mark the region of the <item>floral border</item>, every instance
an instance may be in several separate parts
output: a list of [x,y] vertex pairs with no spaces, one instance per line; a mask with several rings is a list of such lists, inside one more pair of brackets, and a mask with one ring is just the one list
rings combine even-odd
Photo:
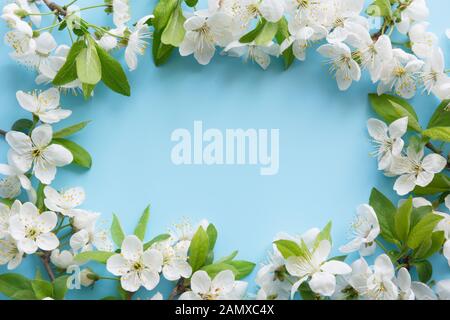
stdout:
[[[47,275],[37,274],[33,280],[12,272],[0,274],[0,292],[13,299],[64,299],[69,289],[101,285],[101,281],[117,281],[117,293],[104,299],[131,299],[142,286],[148,291],[157,289],[161,276],[175,284],[169,299],[208,300],[244,299],[294,299],[298,293],[303,299],[450,299],[450,280],[433,281],[430,257],[440,253],[450,262],[450,215],[438,211],[443,203],[450,210],[449,156],[445,157],[450,139],[450,83],[442,51],[437,45],[437,36],[427,30],[428,9],[425,0],[376,0],[364,11],[364,0],[247,0],[209,1],[207,10],[196,10],[197,0],[160,0],[152,13],[131,24],[129,0],[108,0],[96,5],[78,8],[76,0],[64,5],[45,0],[17,0],[4,6],[2,17],[11,29],[4,35],[13,59],[37,72],[36,83],[53,85],[45,91],[16,92],[19,106],[31,113],[30,119],[18,119],[9,131],[0,130],[9,146],[8,164],[0,164],[0,173],[5,177],[0,182],[0,264],[6,264],[9,270],[15,269],[26,256],[37,255],[42,262]],[[378,167],[386,176],[397,177],[393,189],[401,196],[411,195],[396,206],[377,190],[373,188],[368,204],[359,205],[353,226],[354,238],[338,249],[345,255],[331,258],[331,221],[322,230],[314,228],[299,236],[280,234],[275,237],[269,259],[257,272],[258,293],[247,293],[247,284],[243,279],[253,272],[255,263],[237,259],[237,251],[219,259],[214,258],[214,247],[219,233],[213,224],[203,220],[196,227],[185,221],[168,232],[145,242],[150,209],[145,209],[133,233],[126,235],[117,216],[113,215],[111,227],[106,231],[98,227],[99,214],[80,208],[85,198],[84,190],[79,187],[58,191],[51,187],[59,167],[73,164],[89,169],[92,162],[91,156],[83,147],[70,140],[70,136],[82,130],[89,122],[84,122],[53,132],[52,125],[69,117],[72,112],[60,107],[60,92],[82,92],[86,99],[91,99],[96,86],[100,81],[113,91],[129,97],[131,89],[121,64],[110,55],[110,51],[124,48],[125,61],[130,71],[137,69],[139,56],[144,54],[151,38],[153,59],[157,66],[164,64],[177,48],[181,56],[193,55],[200,64],[209,64],[217,48],[221,48],[224,55],[252,60],[264,69],[269,68],[271,57],[282,57],[286,69],[296,60],[304,61],[308,48],[316,42],[326,42],[317,49],[329,62],[340,90],[347,90],[366,70],[374,83],[378,83],[378,92],[369,96],[374,111],[387,123],[377,119],[368,119],[368,131],[375,145]],[[426,128],[422,128],[413,107],[405,100],[414,97],[419,86],[441,100]],[[99,26],[82,19],[82,11],[101,8],[113,18],[114,27]],[[55,31],[67,31],[72,45],[58,45],[51,34]],[[104,264],[111,276],[98,275],[84,264],[90,261]],[[370,267],[364,257],[375,254],[377,247],[383,251]],[[358,252],[361,257],[349,265],[344,261],[351,252]],[[45,18],[53,18],[53,23],[45,27],[40,26]],[[159,292],[150,299],[164,299]],[[400,37],[402,42],[393,42],[394,37]]]

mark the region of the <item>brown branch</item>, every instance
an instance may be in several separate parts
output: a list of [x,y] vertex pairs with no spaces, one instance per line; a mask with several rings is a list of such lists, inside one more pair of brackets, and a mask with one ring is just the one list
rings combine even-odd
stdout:
[[174,300],[176,296],[177,296],[186,291],[186,288],[184,284],[184,280],[182,277],[177,283],[176,285],[170,294],[168,298],[168,300]]
[[63,16],[63,17],[67,15],[67,10],[63,7],[55,3],[50,0],[43,0],[44,4],[59,17]]
[[48,275],[52,282],[55,280],[55,276],[53,271],[50,265],[50,252],[46,252],[40,257],[46,271],[47,271]]

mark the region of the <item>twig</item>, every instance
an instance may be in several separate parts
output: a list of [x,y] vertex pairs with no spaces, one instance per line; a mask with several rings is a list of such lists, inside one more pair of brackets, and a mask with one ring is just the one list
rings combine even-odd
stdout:
[[184,285],[184,279],[181,278],[177,283],[176,285],[170,294],[168,298],[168,300],[174,300],[176,296],[184,292],[185,292],[186,289]]
[[46,271],[47,271],[48,275],[53,283],[54,279],[55,281],[55,276],[53,270],[52,271],[49,261],[50,263],[50,252],[45,252],[43,256],[41,256],[41,260],[43,264]]
[[1,129],[0,130],[0,135],[5,136],[6,136],[6,134],[7,132]]
[[67,10],[63,7],[55,3],[50,0],[43,0],[44,4],[60,18],[62,15],[63,17],[67,15]]

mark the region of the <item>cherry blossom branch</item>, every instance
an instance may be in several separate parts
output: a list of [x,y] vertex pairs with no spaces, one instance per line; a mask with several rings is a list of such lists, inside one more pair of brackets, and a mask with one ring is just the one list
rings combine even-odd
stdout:
[[65,8],[49,0],[43,0],[44,4],[60,18],[60,16],[66,16],[67,14],[67,12]]
[[177,296],[182,293],[186,291],[186,288],[184,284],[184,280],[182,277],[177,283],[176,285],[170,294],[168,298],[168,300],[174,300],[176,296]]
[[47,272],[52,282],[55,280],[55,276],[53,270],[51,269],[50,262],[50,252],[46,252],[40,257],[45,269]]

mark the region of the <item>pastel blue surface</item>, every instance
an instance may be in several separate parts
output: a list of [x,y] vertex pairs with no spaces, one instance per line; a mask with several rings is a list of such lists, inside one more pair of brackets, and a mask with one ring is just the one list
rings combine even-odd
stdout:
[[[163,232],[186,216],[194,223],[204,218],[215,224],[219,231],[216,253],[217,258],[239,249],[239,258],[263,263],[275,233],[282,231],[299,234],[314,226],[322,227],[332,219],[335,250],[348,239],[350,223],[357,205],[367,202],[372,187],[377,187],[397,202],[392,189],[393,181],[376,170],[376,160],[368,156],[372,149],[366,130],[366,120],[373,115],[368,103],[367,94],[376,90],[367,77],[355,84],[346,92],[340,92],[323,59],[312,48],[305,63],[296,62],[289,71],[283,71],[281,61],[274,61],[265,73],[255,64],[244,65],[240,59],[216,56],[210,65],[202,67],[191,57],[181,58],[176,52],[165,67],[155,68],[149,52],[139,60],[139,68],[128,75],[133,90],[130,99],[113,93],[100,84],[93,99],[85,102],[82,97],[64,96],[61,103],[74,111],[73,116],[57,126],[65,126],[85,120],[93,120],[88,128],[75,136],[74,140],[84,146],[93,155],[94,165],[90,171],[70,167],[59,170],[55,187],[84,186],[88,196],[84,208],[102,212],[106,222],[113,212],[118,214],[126,231],[131,233],[143,209],[151,202],[151,217],[149,237]],[[256,166],[175,166],[171,161],[171,132],[179,127],[192,130],[193,120],[202,120],[205,128],[280,128],[280,171],[276,176],[261,176]],[[28,114],[17,105],[15,91],[36,89],[33,73],[8,59],[8,49],[4,44],[0,50],[0,85],[2,92],[2,107],[0,111],[0,128],[7,129],[17,119]],[[443,38],[448,22],[448,4],[441,0],[429,0],[431,28],[441,39],[443,49],[448,56],[450,44]],[[434,97],[423,95],[411,101],[425,125],[438,102]],[[70,293],[71,298],[99,298],[112,292],[114,284],[104,280],[95,290],[87,289]],[[443,257],[435,257],[437,279],[450,276],[449,269]],[[29,257],[16,271],[32,277],[38,262]],[[142,1],[133,1],[133,11],[137,17],[150,12],[154,6]],[[106,23],[111,19],[93,10],[88,17],[95,17],[99,23]],[[4,161],[7,148],[5,142],[0,141],[0,161]],[[250,292],[254,292],[253,275],[249,278]],[[167,283],[163,292],[167,293],[170,287]],[[3,35],[6,29],[3,24],[0,30]]]

